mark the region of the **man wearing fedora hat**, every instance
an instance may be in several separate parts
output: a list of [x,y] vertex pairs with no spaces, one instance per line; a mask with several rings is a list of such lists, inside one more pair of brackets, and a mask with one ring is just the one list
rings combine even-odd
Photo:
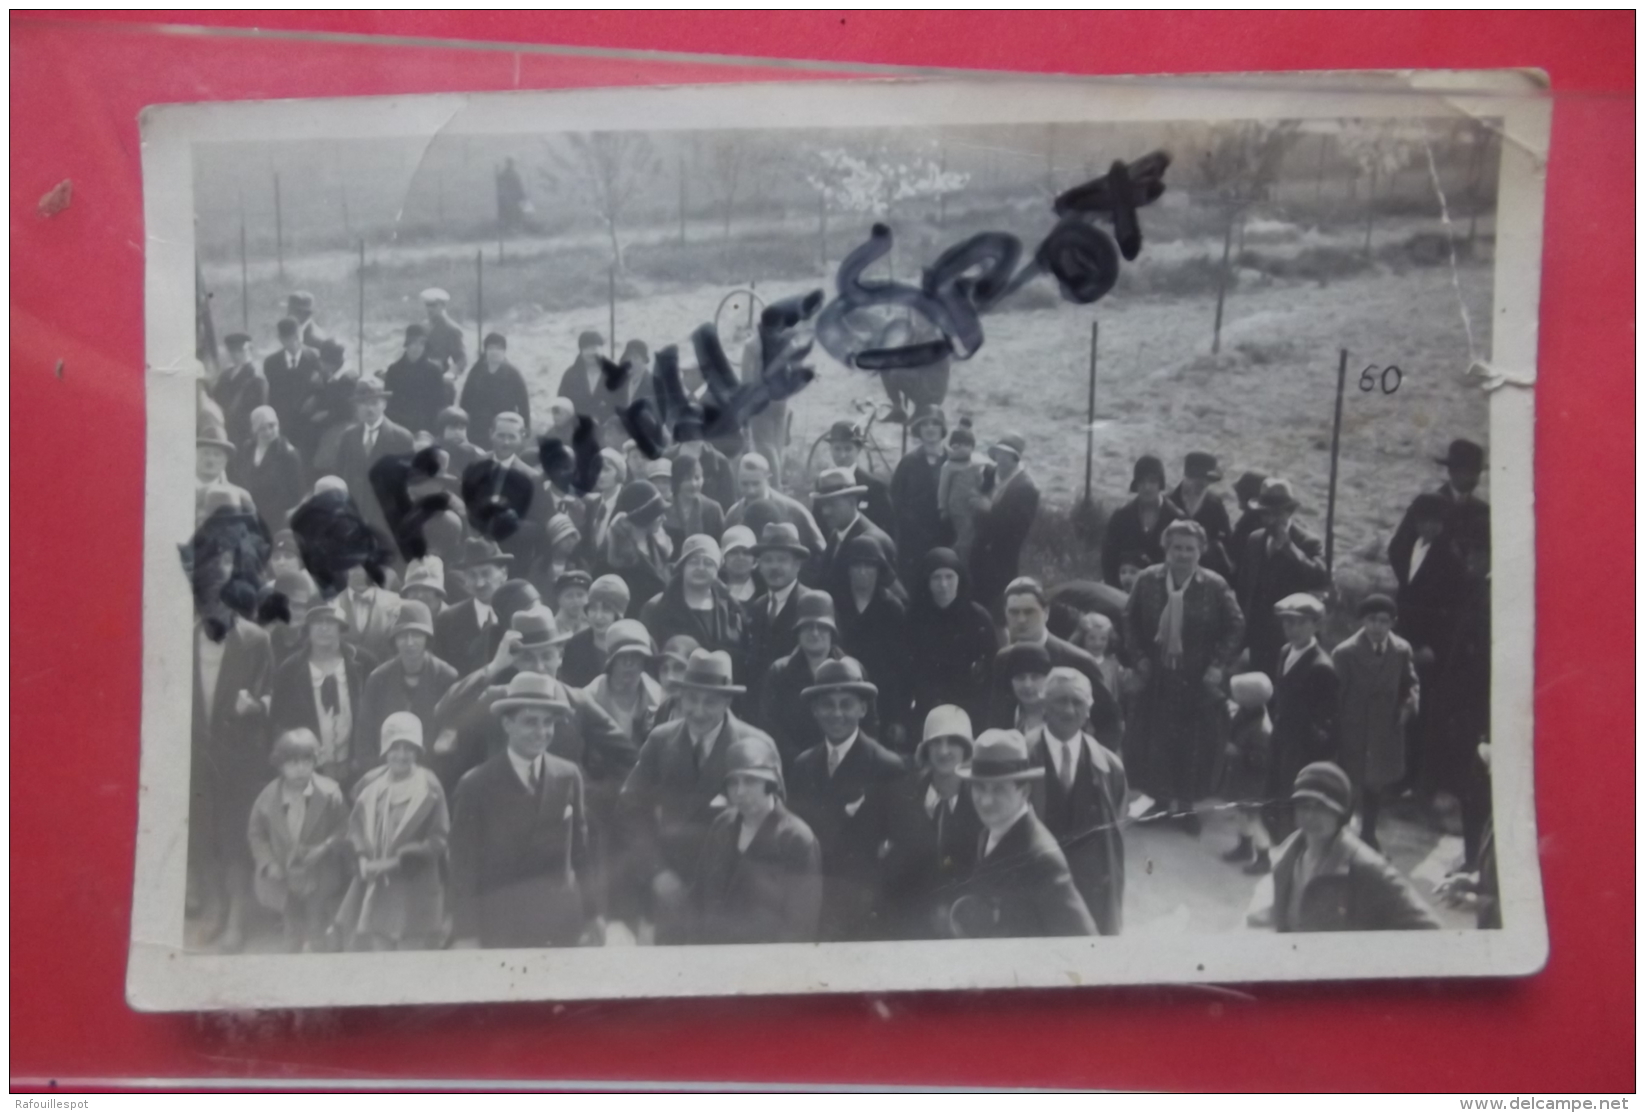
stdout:
[[305,463],[311,460],[317,428],[304,411],[304,404],[309,398],[312,382],[320,378],[322,374],[318,351],[304,343],[299,323],[288,316],[277,323],[278,349],[263,359],[262,371],[268,386],[267,402],[274,407],[287,434],[304,455]]
[[320,742],[318,770],[347,788],[353,785],[355,777],[372,764],[357,746],[365,681],[371,666],[358,649],[345,639],[346,621],[338,604],[316,601],[305,614],[306,651],[290,657],[275,670],[270,713],[275,731],[308,728]]
[[820,473],[811,494],[815,514],[826,535],[826,545],[815,578],[815,586],[835,594],[837,601],[847,586],[845,565],[840,556],[842,547],[856,538],[866,538],[874,543],[883,555],[887,576],[893,576],[897,557],[895,544],[887,534],[861,513],[859,506],[867,491],[847,468],[829,468]]
[[231,332],[224,339],[228,362],[210,387],[210,396],[221,407],[228,439],[238,445],[246,443],[251,437],[251,414],[257,408],[269,404],[269,386],[266,377],[251,356],[251,337],[243,332]]
[[640,620],[657,640],[664,642],[679,634],[690,635],[705,649],[729,651],[735,660],[743,657],[745,622],[743,609],[731,596],[719,576],[722,557],[718,541],[704,534],[695,534],[685,538],[668,584],[641,608]]
[[973,755],[973,727],[967,712],[955,705],[938,705],[925,716],[921,738],[914,756],[914,775],[874,787],[867,804],[878,827],[880,862],[874,916],[876,937],[903,939],[947,938],[946,910],[954,888],[971,874],[983,828],[958,768]]
[[759,452],[748,452],[738,458],[736,476],[740,498],[727,510],[725,521],[727,526],[749,524],[747,517],[753,504],[761,502],[774,503],[783,520],[794,526],[801,541],[812,554],[822,553],[826,546],[826,541],[811,511],[800,501],[775,488],[771,482],[772,471],[769,462]]
[[443,374],[452,379],[461,374],[466,364],[464,332],[449,316],[450,294],[442,288],[434,287],[421,291],[420,298],[424,306],[427,335],[425,348],[427,357],[441,368]]
[[983,826],[976,864],[948,909],[949,930],[954,936],[996,938],[1089,936],[1097,934],[1096,926],[1076,886],[1066,859],[1053,836],[1035,814],[1032,804],[1032,783],[1044,779],[1045,769],[1031,758],[1026,740],[1019,731],[990,729],[977,738],[971,759],[959,768]]
[[491,604],[497,590],[508,578],[508,567],[513,558],[490,539],[471,537],[465,539],[461,556],[452,569],[462,581],[468,597],[447,607],[436,617],[434,651],[436,656],[450,664],[462,675],[467,675],[485,663],[477,642],[482,633],[496,626],[497,616]]
[[1251,667],[1263,671],[1277,681],[1278,656],[1285,639],[1275,607],[1281,600],[1293,594],[1323,591],[1331,586],[1331,578],[1324,561],[1322,543],[1292,520],[1300,505],[1288,480],[1270,477],[1264,483],[1256,503],[1264,514],[1264,526],[1247,537],[1245,552],[1239,559],[1238,602],[1246,618],[1245,639]]
[[1146,567],[1161,563],[1165,557],[1162,538],[1165,527],[1182,515],[1174,503],[1165,497],[1166,477],[1163,462],[1154,455],[1142,455],[1135,461],[1129,489],[1134,496],[1111,514],[1105,527],[1101,550],[1104,581],[1115,587],[1121,586],[1119,572],[1121,557],[1129,553],[1141,553]]
[[[1476,494],[1486,463],[1486,450],[1474,441],[1459,437],[1450,442],[1445,456],[1436,458],[1435,462],[1446,470],[1447,480],[1434,493],[1445,500],[1448,510],[1445,516],[1452,539],[1478,538],[1488,545],[1489,533],[1489,504]],[[1404,515],[1388,546],[1388,559],[1396,567],[1409,563],[1411,550],[1419,535],[1421,519],[1416,512],[1423,496],[1418,497]]]
[[468,414],[475,437],[483,439],[491,433],[497,416],[503,413],[516,413],[522,420],[527,438],[531,432],[531,412],[529,394],[523,375],[507,358],[507,340],[501,333],[491,332],[484,339],[480,355],[465,377],[458,405]]
[[1177,515],[1197,521],[1206,532],[1208,546],[1200,565],[1230,580],[1234,577],[1228,548],[1233,527],[1222,497],[1209,489],[1223,478],[1215,456],[1207,452],[1194,451],[1186,454],[1181,482],[1165,497]]
[[1000,437],[987,451],[995,466],[995,482],[992,494],[984,496],[976,525],[976,535],[970,561],[973,581],[978,598],[996,615],[1002,615],[1004,589],[1018,574],[1021,551],[1039,508],[1040,497],[1038,489],[1023,463],[1026,441],[1020,434],[1012,432]]
[[1035,812],[1063,848],[1076,886],[1102,935],[1117,935],[1121,932],[1126,858],[1122,831],[1128,787],[1124,768],[1117,754],[1102,744],[1084,727],[1092,713],[1094,687],[1083,673],[1065,666],[1052,668],[1045,683],[1044,723],[1026,736],[1031,758],[1045,770],[1045,776],[1034,783]]
[[229,482],[225,473],[235,448],[219,425],[212,421],[201,424],[197,432],[196,467],[196,524],[197,528],[217,507],[226,507],[238,514],[256,515],[257,508],[250,494],[242,488]]
[[757,710],[750,716],[757,725],[771,734],[777,743],[787,769],[800,754],[823,740],[815,717],[800,693],[815,683],[816,672],[826,661],[842,659],[834,600],[824,592],[797,593],[792,636],[796,643],[792,651],[771,662],[755,689]]
[[629,843],[621,894],[613,893],[614,906],[621,896],[627,913],[654,926],[657,943],[684,942],[690,938],[686,888],[696,871],[710,826],[726,802],[724,794],[728,749],[739,740],[754,738],[774,747],[770,736],[737,718],[731,711],[733,700],[747,689],[734,681],[732,657],[728,652],[694,649],[683,673],[672,683],[682,717],[655,727],[641,747],[637,762],[621,789],[620,804]]
[[1247,920],[1250,926],[1271,928],[1277,932],[1439,929],[1441,925],[1431,909],[1406,878],[1348,829],[1352,806],[1353,786],[1341,768],[1328,761],[1310,763],[1297,772],[1288,792],[1296,814],[1297,830],[1275,850],[1272,887],[1259,887]]
[[895,517],[887,483],[862,466],[860,461],[864,444],[862,435],[851,421],[835,421],[826,436],[833,465],[850,471],[856,484],[866,488],[861,501],[862,511],[867,518],[889,535],[895,529]]
[[454,942],[457,947],[515,948],[576,945],[591,928],[595,907],[585,897],[589,859],[583,776],[576,765],[548,752],[558,732],[573,716],[562,686],[549,675],[519,671],[490,708],[507,738],[506,748],[463,776],[455,791],[450,840]]
[[823,891],[820,847],[814,834],[799,817],[787,809],[781,759],[769,739],[750,737],[737,740],[727,749],[724,793],[729,805],[710,826],[690,889],[692,942],[706,944],[816,942]]
[[822,662],[811,684],[799,693],[817,721],[823,740],[794,759],[789,780],[793,807],[815,833],[823,849],[824,895],[821,938],[828,941],[866,938],[878,885],[875,877],[881,840],[873,810],[864,808],[871,788],[901,779],[908,772],[905,761],[862,731],[861,725],[879,691],[866,680],[860,663],[849,657]]
[[773,663],[793,652],[797,644],[797,625],[800,600],[814,593],[798,581],[811,552],[801,541],[798,530],[789,522],[772,522],[764,527],[753,549],[764,590],[744,605],[748,618],[744,657],[744,674],[757,685],[762,683]]
[[375,495],[370,476],[372,466],[384,457],[399,455],[409,456],[415,452],[415,443],[410,431],[386,418],[386,404],[390,394],[374,381],[362,379],[354,385],[353,398],[356,421],[344,430],[337,446],[336,474],[344,480],[368,524],[387,532],[389,527],[383,509]]
[[434,632],[433,622],[426,604],[405,598],[399,603],[391,631],[392,656],[370,672],[365,682],[362,701],[360,739],[371,739],[379,736],[384,720],[397,712],[411,712],[421,722],[425,735],[432,741],[435,737],[435,710],[441,698],[458,679],[457,670],[428,651]]
[[402,355],[391,364],[383,374],[383,388],[391,395],[386,408],[387,418],[416,433],[425,432],[438,437],[437,419],[442,409],[453,402],[454,392],[442,369],[427,353],[428,328],[420,322],[406,326]]

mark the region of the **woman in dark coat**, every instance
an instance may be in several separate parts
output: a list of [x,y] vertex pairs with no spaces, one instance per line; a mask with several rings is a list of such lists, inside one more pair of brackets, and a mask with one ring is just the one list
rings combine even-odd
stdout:
[[704,478],[701,462],[694,457],[682,455],[673,461],[670,481],[674,498],[664,517],[665,529],[677,548],[683,545],[685,538],[695,534],[703,534],[719,540],[725,532],[725,518],[723,506],[703,493]]
[[937,498],[941,469],[948,456],[942,444],[946,433],[946,420],[940,408],[929,406],[918,409],[908,427],[909,433],[920,442],[903,456],[894,470],[890,486],[890,494],[896,521],[893,533],[904,579],[918,572],[921,558],[929,549],[950,541],[951,531],[942,518]]
[[885,740],[893,750],[902,750],[911,699],[907,665],[906,608],[889,590],[895,575],[882,549],[871,537],[857,536],[846,542],[840,549],[839,557],[846,570],[846,580],[835,600],[842,649],[861,663],[869,681],[878,688],[876,709]]
[[[1127,641],[1138,657],[1136,668],[1142,687],[1131,709],[1124,745],[1124,764],[1133,786],[1180,812],[1210,792],[1227,725],[1223,680],[1240,649],[1245,621],[1228,582],[1197,565],[1205,545],[1204,529],[1190,519],[1172,523],[1165,533],[1167,562],[1147,568],[1139,577],[1129,597],[1125,613]],[[1197,819],[1185,820],[1190,829],[1197,829]]]
[[272,407],[261,406],[252,411],[249,419],[252,436],[238,449],[229,466],[229,479],[251,496],[259,516],[272,535],[286,529],[288,515],[308,493],[303,462],[297,450],[281,433],[278,417]]
[[717,577],[722,560],[717,541],[705,535],[695,535],[685,540],[669,583],[642,607],[639,618],[657,643],[662,644],[679,635],[688,635],[707,651],[726,651],[737,661],[743,650],[744,614],[741,605],[731,598],[728,587]]
[[971,599],[965,567],[952,549],[936,548],[924,554],[921,574],[909,587],[912,602],[908,612],[905,646],[912,703],[908,724],[910,734],[936,707],[948,704],[964,709],[973,722],[985,722],[992,680],[991,667],[1000,642],[986,608]]
[[1155,456],[1142,456],[1136,461],[1130,489],[1134,497],[1111,514],[1106,527],[1102,547],[1103,579],[1115,587],[1120,586],[1119,565],[1121,557],[1128,553],[1141,553],[1151,566],[1164,560],[1162,536],[1166,526],[1182,516],[1163,494],[1166,481],[1163,463]]

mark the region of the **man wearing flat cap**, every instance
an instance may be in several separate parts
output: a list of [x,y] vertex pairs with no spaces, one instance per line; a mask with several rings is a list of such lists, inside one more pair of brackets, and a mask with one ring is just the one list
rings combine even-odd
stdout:
[[877,863],[881,837],[874,810],[865,807],[870,789],[902,779],[908,771],[905,761],[862,731],[861,724],[879,693],[877,687],[865,679],[861,664],[851,657],[826,661],[817,669],[813,684],[800,691],[821,730],[824,742],[801,753],[794,761],[789,780],[793,808],[817,836],[823,850],[824,894],[821,934],[823,940],[863,939],[870,935],[871,915],[878,894]]
[[251,337],[243,332],[232,332],[224,338],[228,362],[210,389],[211,398],[222,408],[227,438],[237,445],[244,445],[251,437],[251,414],[255,409],[268,403],[269,393],[268,381],[251,356]]
[[976,536],[971,556],[972,580],[976,598],[997,615],[1001,614],[1004,588],[1018,575],[1021,551],[1038,510],[1040,498],[1038,488],[1022,463],[1027,443],[1019,433],[1007,433],[987,450],[996,467],[994,490],[978,513]]
[[733,676],[733,660],[728,652],[694,649],[681,676],[671,682],[681,717],[654,727],[640,750],[638,761],[622,787],[619,804],[627,838],[627,853],[621,888],[612,894],[614,912],[652,926],[658,944],[690,941],[688,886],[696,874],[711,825],[727,803],[725,793],[729,750],[741,740],[756,739],[760,745],[776,746],[770,736],[738,719],[731,711],[733,700],[747,691]]
[[583,777],[577,766],[548,752],[556,734],[573,716],[560,683],[540,673],[518,672],[490,708],[507,738],[506,748],[464,776],[455,791],[450,838],[454,945],[458,947],[517,948],[576,945],[591,931],[595,908],[585,897],[589,853]]
[[1032,804],[1032,784],[1044,778],[1046,770],[1031,759],[1025,738],[1018,731],[990,729],[978,736],[971,759],[959,768],[983,827],[976,864],[947,910],[949,933],[960,938],[1002,938],[1088,936],[1097,934],[1096,926],[1076,886],[1066,858],[1053,836],[1035,814]]
[[835,467],[847,469],[852,475],[856,484],[865,488],[860,504],[863,514],[889,536],[895,528],[895,518],[888,485],[860,464],[864,439],[850,421],[837,421],[830,428],[827,439],[831,458]]
[[[1320,645],[1317,637],[1325,619],[1325,605],[1314,595],[1296,592],[1272,606],[1286,640],[1273,663],[1274,695],[1271,703],[1273,728],[1268,794],[1271,800],[1282,799],[1299,769],[1312,762],[1333,760],[1338,747],[1339,679],[1329,654]],[[1291,817],[1283,807],[1271,808],[1266,820],[1271,831],[1283,834],[1292,830]]]
[[1044,724],[1026,736],[1031,758],[1045,770],[1045,776],[1034,782],[1035,811],[1064,851],[1076,886],[1102,935],[1118,935],[1122,927],[1125,857],[1122,831],[1128,786],[1122,760],[1084,728],[1092,708],[1094,687],[1083,673],[1065,666],[1052,668],[1045,684]]
[[419,322],[405,328],[403,353],[383,374],[383,387],[391,395],[386,410],[387,418],[415,433],[424,432],[438,438],[437,418],[443,407],[451,403],[454,392],[442,369],[427,353],[428,328]]
[[463,331],[450,317],[448,311],[451,296],[444,290],[436,287],[423,290],[420,297],[425,309],[427,331],[426,356],[440,368],[450,382],[461,374],[466,364],[466,356]]
[[463,385],[459,405],[468,415],[473,436],[483,445],[493,429],[496,416],[503,413],[515,413],[522,419],[527,441],[531,435],[531,410],[529,396],[523,375],[507,358],[507,339],[502,333],[492,332],[485,337],[480,357],[469,371]]
[[288,437],[304,456],[305,463],[311,462],[319,427],[310,414],[304,413],[304,404],[309,399],[312,383],[322,376],[319,353],[304,344],[299,323],[294,318],[285,317],[276,324],[280,347],[263,360],[263,374],[268,386],[267,403],[273,406]]
[[386,409],[390,394],[374,381],[362,379],[355,383],[353,394],[355,422],[344,430],[338,442],[336,474],[345,481],[366,522],[390,537],[389,525],[379,500],[375,495],[370,476],[372,466],[384,457],[397,455],[410,456],[416,449],[410,430],[387,419]]

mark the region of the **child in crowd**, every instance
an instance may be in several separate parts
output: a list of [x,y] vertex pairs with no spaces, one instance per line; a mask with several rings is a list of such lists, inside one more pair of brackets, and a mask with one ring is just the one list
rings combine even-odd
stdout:
[[1247,672],[1230,678],[1231,697],[1227,705],[1231,721],[1229,739],[1226,745],[1219,795],[1237,805],[1236,816],[1239,839],[1237,845],[1222,856],[1226,862],[1243,865],[1245,873],[1256,876],[1270,872],[1271,839],[1262,818],[1260,804],[1264,797],[1271,754],[1273,728],[1267,707],[1273,693],[1272,681],[1263,672]]
[[331,950],[329,931],[343,887],[344,871],[342,851],[349,811],[337,782],[316,773],[320,744],[313,732],[305,727],[284,732],[275,743],[271,760],[280,773],[259,795],[252,808],[248,832],[254,866],[254,892],[259,904],[282,915],[286,947],[293,952]]
[[554,596],[556,624],[559,633],[575,635],[588,628],[590,623],[585,611],[592,579],[589,573],[580,569],[570,569],[559,574],[554,582],[555,592]]
[[994,484],[994,468],[992,464],[973,458],[976,442],[969,418],[961,418],[957,426],[948,436],[948,456],[941,469],[939,477],[938,506],[943,519],[949,523],[955,539],[953,549],[963,562],[968,562],[975,539],[979,501],[992,492]]
[[1082,614],[1073,640],[1075,644],[1096,658],[1103,684],[1115,701],[1116,706],[1123,707],[1127,695],[1129,670],[1124,668],[1118,658],[1117,632],[1112,620],[1105,614],[1093,611]]

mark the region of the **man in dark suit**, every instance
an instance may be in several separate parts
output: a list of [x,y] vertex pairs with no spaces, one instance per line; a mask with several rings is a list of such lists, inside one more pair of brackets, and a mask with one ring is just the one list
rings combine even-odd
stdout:
[[[1435,461],[1446,469],[1448,479],[1435,493],[1446,501],[1446,517],[1453,540],[1460,538],[1476,538],[1489,546],[1489,504],[1475,494],[1485,466],[1485,449],[1475,442],[1459,438],[1450,443],[1446,456]],[[1388,546],[1388,561],[1397,567],[1409,561],[1409,554],[1420,532],[1416,511],[1423,496],[1418,496],[1404,516]],[[1462,546],[1456,546],[1460,557],[1467,558]]]
[[865,488],[861,501],[862,512],[872,522],[889,535],[895,528],[895,518],[888,485],[859,464],[864,441],[854,425],[848,421],[838,421],[831,426],[827,440],[831,457],[836,467],[847,469],[852,475],[856,484]]
[[1052,667],[1071,667],[1086,677],[1092,685],[1094,702],[1090,715],[1091,730],[1098,741],[1111,749],[1117,749],[1121,743],[1121,718],[1118,706],[1104,684],[1098,662],[1087,652],[1049,633],[1047,626],[1049,611],[1046,593],[1038,581],[1030,577],[1018,577],[1007,586],[1004,593],[1008,644],[996,658],[989,722],[998,729],[1012,728],[1016,723],[1017,701],[1011,685],[1011,671],[1004,658],[1011,645],[1022,643],[1040,645],[1045,649]]
[[385,536],[392,536],[386,516],[371,484],[370,473],[372,465],[384,457],[395,455],[411,455],[415,450],[415,442],[410,431],[386,418],[386,405],[391,395],[374,382],[362,379],[355,386],[353,394],[356,422],[343,431],[338,443],[337,475],[347,484],[349,493],[368,524],[382,531]]
[[464,776],[456,789],[450,841],[454,946],[515,948],[576,945],[591,931],[598,938],[583,891],[588,859],[588,831],[582,775],[577,766],[547,752],[556,732],[572,715],[562,687],[547,675],[521,672],[510,681],[505,696],[490,705],[507,735],[507,749]]
[[468,414],[474,436],[481,445],[487,444],[497,415],[503,413],[516,413],[522,419],[528,438],[530,434],[530,401],[525,381],[520,371],[506,359],[507,341],[503,334],[492,332],[485,337],[481,357],[470,370],[464,382],[459,405]]
[[826,545],[812,580],[813,585],[834,595],[837,601],[850,590],[846,565],[839,557],[845,543],[857,537],[867,537],[880,547],[888,571],[897,567],[896,547],[890,536],[861,513],[859,506],[868,489],[856,481],[851,470],[841,467],[824,470],[819,476],[811,496],[814,513],[826,539]]
[[406,327],[402,356],[389,366],[383,376],[384,389],[391,395],[386,412],[388,419],[412,431],[438,435],[437,416],[452,401],[453,391],[440,366],[427,355],[427,328],[421,324],[413,324]]
[[793,810],[814,831],[822,848],[824,884],[823,907],[819,938],[825,942],[866,938],[878,890],[877,853],[882,840],[873,809],[864,809],[868,791],[903,778],[908,771],[903,759],[860,731],[860,724],[879,690],[865,680],[860,664],[852,658],[825,661],[817,670],[814,684],[802,690],[801,696],[810,706],[823,735],[823,743],[806,750],[795,760],[789,787]]
[[[1406,738],[1406,772],[1401,784],[1433,787],[1435,768],[1432,755],[1446,744],[1438,727],[1450,713],[1445,685],[1439,684],[1441,659],[1453,643],[1468,591],[1466,568],[1454,523],[1460,518],[1468,523],[1471,511],[1460,509],[1456,499],[1434,492],[1423,492],[1413,501],[1400,528],[1410,533],[1389,546],[1389,559],[1397,581],[1398,634],[1410,644],[1422,691],[1418,714]],[[1488,529],[1487,520],[1475,515],[1471,527],[1482,532]],[[1480,539],[1488,557],[1488,533]]]
[[1092,709],[1093,687],[1083,673],[1067,667],[1052,668],[1045,687],[1045,723],[1027,736],[1031,759],[1046,771],[1043,779],[1034,782],[1035,811],[1065,853],[1074,881],[1101,935],[1117,935],[1121,932],[1125,862],[1122,829],[1128,785],[1119,755],[1102,745],[1083,727]]
[[1030,783],[1043,779],[1046,770],[1031,759],[1025,738],[1015,730],[986,730],[977,738],[972,760],[959,768],[985,830],[980,838],[977,864],[948,911],[950,928],[957,937],[1005,938],[1097,935],[1097,927],[1076,886],[1067,861],[1053,836],[1034,813]]
[[461,373],[466,365],[466,357],[463,331],[447,315],[450,296],[445,290],[437,288],[423,290],[421,297],[425,308],[427,329],[426,354],[452,382]]
[[[1301,531],[1292,521],[1299,504],[1288,481],[1274,477],[1265,481],[1256,503],[1264,515],[1265,526],[1248,536],[1245,551],[1238,559],[1239,574],[1238,603],[1247,620],[1245,639],[1251,667],[1269,674],[1272,680],[1284,638],[1274,605],[1294,593],[1318,591],[1330,587],[1331,579],[1323,558],[1323,546],[1318,539]],[[1281,795],[1288,790],[1289,780],[1280,788]]]
[[225,434],[237,446],[244,446],[251,438],[251,416],[254,410],[268,403],[269,385],[265,376],[252,359],[250,352],[251,337],[241,331],[227,334],[224,341],[228,357],[227,365],[211,388],[211,397],[223,409]]
[[311,462],[318,431],[303,413],[304,402],[308,399],[312,382],[321,376],[319,352],[304,345],[298,322],[288,316],[277,323],[280,348],[264,359],[263,373],[268,389],[268,403],[274,408],[287,435],[303,455],[305,463]]
[[798,530],[789,522],[767,524],[753,549],[766,590],[752,598],[744,607],[748,618],[742,676],[762,681],[774,661],[793,653],[797,645],[796,626],[800,599],[812,592],[798,583],[798,577],[811,552],[800,540]]
[[287,315],[297,321],[304,346],[318,350],[323,343],[331,338],[320,326],[314,316],[315,299],[312,293],[299,290],[287,295]]
[[[1269,800],[1284,801],[1300,769],[1312,763],[1331,760],[1336,756],[1340,682],[1329,654],[1319,644],[1316,636],[1325,616],[1324,604],[1313,595],[1299,592],[1282,599],[1273,606],[1286,642],[1278,651],[1274,675],[1272,754],[1267,787]],[[1272,803],[1265,811],[1265,820],[1276,841],[1295,828],[1289,806]]]
[[629,841],[622,891],[613,893],[613,908],[653,925],[657,944],[689,941],[688,883],[695,875],[711,824],[727,804],[723,795],[729,746],[740,739],[757,738],[763,745],[776,746],[769,736],[731,715],[731,703],[747,689],[733,682],[733,663],[728,652],[694,649],[681,676],[672,682],[682,717],[654,728],[640,749],[638,760],[622,789],[619,801]]
[[461,580],[468,596],[444,609],[436,618],[434,654],[456,669],[460,676],[467,676],[486,662],[479,644],[480,634],[496,626],[498,620],[491,603],[497,591],[508,578],[508,568],[512,557],[501,550],[494,541],[480,538],[467,538],[462,556],[452,569]]
[[988,450],[996,465],[996,484],[986,507],[979,512],[971,563],[974,597],[996,616],[1000,614],[1004,588],[1017,577],[1021,551],[1039,508],[1039,491],[1021,462],[1026,443],[1020,434],[1008,433]]

